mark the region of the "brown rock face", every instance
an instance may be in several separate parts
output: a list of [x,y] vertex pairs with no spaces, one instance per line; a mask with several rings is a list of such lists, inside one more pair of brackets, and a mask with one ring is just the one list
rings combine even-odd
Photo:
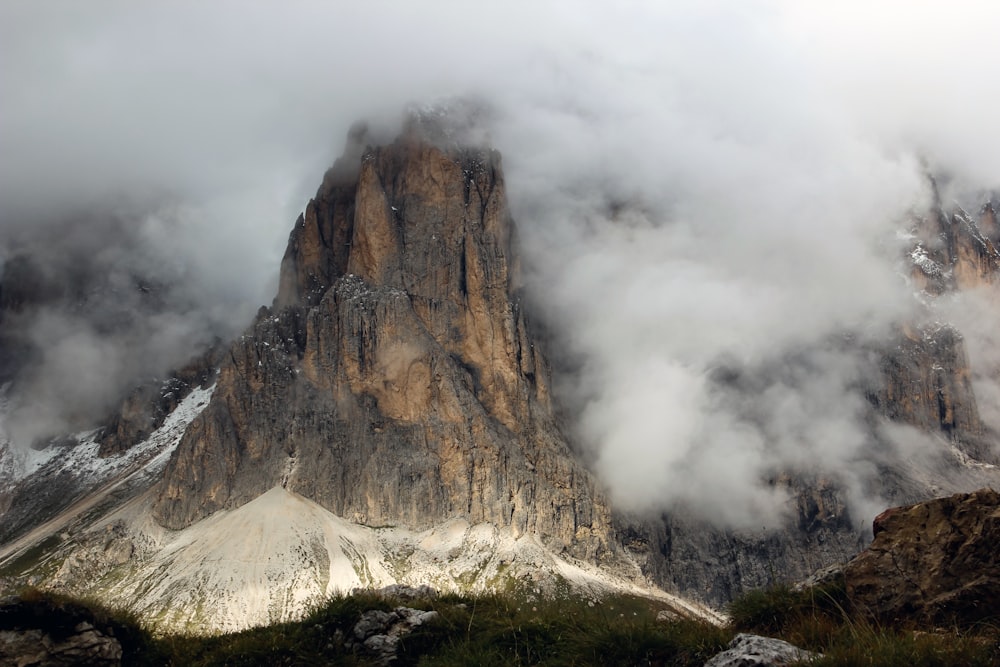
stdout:
[[222,508],[239,506],[280,483],[340,515],[368,525],[400,524],[420,529],[456,516],[538,534],[552,546],[595,560],[609,548],[610,518],[589,474],[576,462],[552,420],[545,360],[534,346],[515,289],[516,270],[511,250],[513,227],[507,206],[498,152],[432,145],[414,124],[392,145],[363,150],[364,132],[352,132],[347,153],[331,170],[290,236],[274,309],[262,309],[254,326],[231,346],[210,405],[188,430],[167,470],[154,516],[165,526],[179,528]]
[[1000,232],[992,205],[988,203],[983,206],[977,219],[962,210],[950,213],[945,212],[938,203],[926,217],[919,220],[915,230],[918,246],[913,256],[914,262],[911,272],[911,278],[916,286],[932,294],[938,294],[953,289],[969,289],[995,283],[1000,265],[1000,253],[996,248],[1000,241]]
[[953,441],[968,455],[977,460],[989,461],[993,459],[970,380],[970,368],[962,336],[953,327],[937,325],[918,329],[908,327],[904,329],[896,346],[881,351],[878,386],[869,395],[869,399],[880,412],[892,420],[908,424],[930,433],[941,433]]
[[870,547],[849,563],[845,570],[848,595],[853,602],[877,617],[886,620],[911,620],[943,624],[995,621],[1000,614],[1000,556],[996,548],[1000,540],[1000,493],[987,489],[970,494],[959,494],[922,503],[888,510],[874,520],[875,539]]

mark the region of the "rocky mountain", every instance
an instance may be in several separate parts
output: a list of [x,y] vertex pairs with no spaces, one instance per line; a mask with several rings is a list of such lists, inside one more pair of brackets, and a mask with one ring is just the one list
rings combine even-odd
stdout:
[[[654,515],[625,514],[612,504],[562,423],[541,328],[520,290],[517,231],[510,214],[499,152],[464,140],[444,118],[415,114],[394,142],[379,144],[360,125],[291,231],[274,302],[239,336],[162,381],[134,390],[105,426],[33,453],[1,480],[0,575],[92,595],[130,607],[166,626],[212,630],[287,619],[333,590],[400,583],[472,590],[517,586],[539,595],[568,585],[590,591],[629,590],[670,599],[684,613],[705,615],[746,588],[805,577],[820,567],[850,559],[870,538],[863,521],[852,515],[846,484],[833,470],[777,469],[765,483],[789,492],[786,523],[753,532],[714,526],[679,507]],[[900,322],[894,339],[874,342],[846,335],[829,345],[861,350],[869,370],[857,388],[872,434],[863,456],[871,469],[866,492],[896,504],[998,483],[993,432],[979,414],[962,333],[945,323]],[[909,277],[920,299],[994,284],[1000,236],[992,206],[975,219],[962,212],[947,216],[940,206],[914,224]],[[720,390],[750,394],[768,377],[794,372],[794,358],[761,367],[722,369],[712,378]],[[935,443],[924,458],[902,457],[882,434],[884,424],[904,425]]]
[[396,142],[357,155],[366,137],[355,135],[351,153],[331,170],[292,232],[281,270],[281,287],[272,309],[261,311],[254,326],[232,346],[221,370],[212,402],[187,432],[167,470],[153,516],[163,526],[178,530],[220,509],[236,508],[278,485],[314,500],[336,514],[367,525],[403,524],[418,530],[455,516],[537,535],[556,550],[597,561],[614,554],[608,509],[590,475],[573,456],[553,421],[545,361],[536,347],[516,292],[516,259],[499,154],[486,149],[442,148],[424,138],[425,130],[414,121]]

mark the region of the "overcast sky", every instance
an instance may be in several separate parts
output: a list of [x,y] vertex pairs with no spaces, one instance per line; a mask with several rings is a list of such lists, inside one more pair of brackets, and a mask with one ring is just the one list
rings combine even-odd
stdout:
[[[195,287],[197,307],[238,328],[271,298],[287,232],[359,117],[391,124],[406,105],[471,94],[493,106],[492,140],[505,157],[511,202],[524,238],[530,287],[550,313],[566,354],[575,358],[580,437],[594,454],[596,468],[621,506],[642,510],[693,500],[723,522],[752,525],[781,505],[758,481],[775,467],[817,461],[832,469],[847,470],[865,441],[853,386],[861,370],[855,357],[819,343],[850,329],[881,336],[892,322],[912,316],[909,289],[900,276],[893,231],[927,200],[925,170],[947,176],[952,198],[1000,185],[996,34],[1000,5],[981,1],[835,2],[721,0],[714,2],[135,2],[9,2],[0,5],[0,234],[42,238],[77,221],[74,211],[127,207],[135,213],[134,241]],[[707,380],[722,362],[759,369],[807,347],[803,369],[778,373],[764,386],[752,420],[736,398],[720,395]],[[92,365],[74,372],[53,361],[56,385],[84,381]]]

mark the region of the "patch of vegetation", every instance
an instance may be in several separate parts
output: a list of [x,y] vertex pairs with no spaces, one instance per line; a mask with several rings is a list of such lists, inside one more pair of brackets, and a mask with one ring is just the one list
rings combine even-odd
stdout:
[[[128,664],[158,666],[373,665],[376,659],[361,648],[347,646],[360,615],[369,610],[389,611],[400,605],[438,612],[438,616],[400,639],[397,665],[418,667],[472,665],[671,665],[700,667],[712,656],[723,650],[737,632],[751,632],[780,638],[824,656],[809,664],[827,666],[865,665],[919,667],[954,665],[1000,665],[997,628],[979,628],[973,633],[880,627],[852,613],[840,582],[804,591],[781,587],[748,593],[731,604],[732,623],[726,628],[691,619],[657,620],[661,605],[650,600],[623,595],[597,600],[572,596],[549,599],[515,593],[473,595],[453,594],[417,599],[388,599],[372,592],[335,596],[318,605],[300,621],[207,637],[179,633],[153,636],[132,616],[87,603],[98,617],[118,624],[116,635],[130,637]],[[49,600],[56,604],[81,604],[66,598],[30,590],[21,595]]]
[[62,538],[57,534],[53,534],[24,552],[0,569],[0,576],[14,577],[35,569],[49,558],[50,554],[62,543]]
[[732,630],[778,637],[801,648],[820,653],[822,657],[807,664],[824,667],[851,667],[868,665],[882,667],[944,667],[948,666],[987,667],[1000,666],[1000,628],[983,626],[968,630],[956,628],[921,628],[911,624],[882,625],[876,622],[851,605],[847,597],[843,579],[809,589],[797,590],[784,586],[748,592],[730,604]]
[[723,648],[732,633],[697,621],[667,623],[655,621],[657,608],[647,600],[619,596],[596,603],[579,598],[545,601],[502,595],[450,595],[418,600],[390,600],[368,593],[334,597],[315,609],[301,622],[275,625],[211,638],[167,636],[160,639],[175,665],[374,665],[372,657],[343,645],[363,612],[373,609],[388,611],[400,604],[439,612],[439,617],[401,638],[397,665],[607,665],[612,664],[699,665]]
[[170,656],[163,652],[159,642],[141,623],[138,617],[130,612],[107,607],[95,600],[74,598],[30,587],[19,590],[17,606],[5,608],[0,629],[20,628],[22,623],[39,627],[39,619],[48,632],[57,634],[62,630],[75,627],[81,620],[85,620],[102,632],[118,639],[123,648],[123,664],[134,665],[170,665]]

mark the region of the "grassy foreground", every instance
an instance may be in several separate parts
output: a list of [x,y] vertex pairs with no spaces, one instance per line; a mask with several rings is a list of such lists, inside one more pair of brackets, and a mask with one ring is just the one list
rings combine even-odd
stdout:
[[[738,631],[779,637],[806,649],[824,653],[823,657],[809,664],[829,666],[879,665],[912,667],[1000,665],[997,627],[985,626],[964,631],[881,627],[861,619],[849,609],[841,586],[835,585],[803,592],[777,588],[749,593],[731,604],[732,623],[724,628],[693,620],[656,621],[659,605],[647,600],[619,595],[596,602],[579,597],[548,601],[505,595],[451,595],[419,600],[388,600],[369,594],[334,597],[300,621],[211,637],[176,635],[157,636],[144,629],[133,617],[88,604],[101,617],[117,624],[126,638],[126,664],[184,666],[373,665],[372,657],[343,647],[361,613],[370,609],[390,610],[399,604],[438,612],[440,617],[401,639],[397,665],[690,665],[700,667],[723,648]],[[54,606],[79,603],[45,593],[26,591],[26,597],[43,597]]]

